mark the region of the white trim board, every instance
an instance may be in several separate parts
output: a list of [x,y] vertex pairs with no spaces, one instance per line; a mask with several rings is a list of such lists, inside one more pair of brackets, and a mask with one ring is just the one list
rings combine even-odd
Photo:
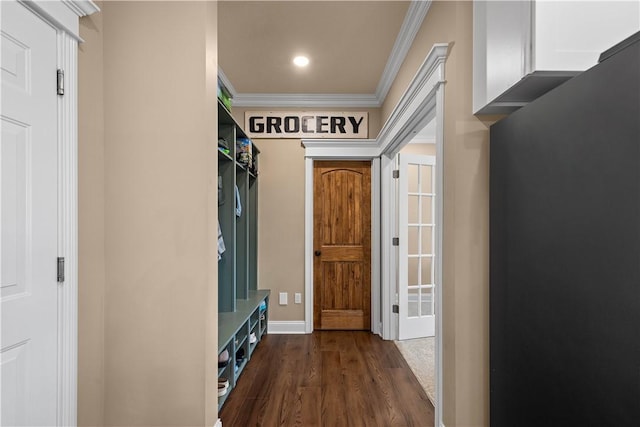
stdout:
[[[321,140],[302,140],[305,151],[305,313],[306,333],[313,332],[313,160],[333,159],[368,160],[383,157],[377,164],[380,169],[376,176],[380,177],[380,181],[372,183],[372,190],[381,192],[377,196],[384,208],[389,206],[391,194],[389,185],[385,184],[390,177],[394,166],[389,159],[425,125],[436,116],[438,109],[436,95],[443,92],[439,89],[444,82],[444,65],[448,52],[449,44],[443,43],[434,45],[394,110],[380,132],[378,139],[352,140],[325,139]],[[395,292],[390,289],[390,284],[394,283],[391,271],[383,271],[379,277],[380,284],[382,313],[376,318],[382,320],[382,330],[379,331],[384,339],[395,339],[397,335],[396,317],[391,312],[391,307],[395,302]],[[378,259],[390,260],[385,248],[390,245],[393,231],[391,213],[382,209],[379,225],[372,224],[373,229],[378,235],[373,236],[372,243],[378,241],[377,251],[382,251]],[[442,138],[441,123],[439,122],[440,129],[435,138]],[[380,310],[379,305],[373,309]],[[440,157],[443,152],[440,146]]]
[[424,114],[424,110],[435,106],[435,95],[440,85],[445,82],[444,66],[448,53],[449,43],[439,43],[434,45],[401,98],[383,127],[377,139],[382,153],[389,155],[395,154],[401,146],[413,138],[431,119]]
[[313,290],[313,263],[314,265],[313,252],[313,196],[314,188],[313,181],[314,177],[313,168],[313,159],[308,157],[305,160],[305,333],[313,333],[313,303],[314,299]]
[[268,320],[268,334],[306,334],[306,321],[276,321]]
[[[323,159],[381,159],[376,163],[380,169],[376,176],[380,177],[380,182],[372,182],[372,188],[380,192],[376,199],[380,201],[380,223],[373,226],[373,232],[380,236],[371,240],[381,242],[374,250],[380,251],[382,272],[379,277],[380,284],[381,305],[374,310],[382,310],[379,317],[382,321],[382,338],[388,340],[397,338],[397,315],[392,313],[396,290],[395,264],[392,243],[395,231],[395,200],[391,175],[395,165],[394,158],[396,153],[407,143],[431,120],[436,120],[436,157],[439,164],[444,166],[443,147],[445,63],[450,45],[443,43],[434,45],[385,124],[376,140],[302,140],[305,149],[305,320],[307,333],[313,332],[313,161]],[[442,296],[441,256],[436,267],[439,272],[438,281],[441,291],[436,293],[436,402],[443,402],[442,377]],[[438,194],[442,195],[443,166],[437,168]],[[442,404],[435,404],[436,425],[442,425]],[[442,202],[435,218],[442,225]],[[437,245],[441,245],[442,234],[437,237]],[[442,254],[442,246],[436,249]]]
[[284,107],[300,107],[309,108],[326,107],[347,108],[351,107],[358,108],[376,108],[382,105],[413,42],[428,12],[432,2],[431,0],[412,0],[410,4],[374,94],[273,94],[239,93],[219,66],[218,76],[220,80],[228,89],[232,98],[233,105],[240,107],[265,107],[269,108]]
[[436,203],[437,207],[436,212],[436,222],[441,225],[436,229],[436,252],[442,255],[437,258],[435,267],[437,272],[436,277],[440,287],[440,292],[436,292],[436,321],[435,359],[436,367],[436,394],[435,417],[436,422],[443,426],[443,404],[438,402],[444,402],[443,395],[443,296],[444,289],[442,269],[443,263],[444,216],[443,212],[444,202],[444,91],[442,85],[436,93],[436,162],[440,164],[436,168],[436,192],[439,199]]
[[388,309],[383,309],[389,306],[398,303],[396,296],[397,265],[398,247],[389,244],[397,233],[397,226],[396,209],[383,208],[386,206],[395,206],[395,182],[392,176],[392,172],[396,167],[395,156],[391,157],[384,155],[381,158],[381,214],[382,218],[381,229],[381,243],[382,259],[386,260],[382,268],[382,323],[382,338],[387,340],[396,339],[395,331],[398,331],[398,316]]
[[320,108],[378,108],[381,104],[380,100],[373,94],[298,94],[256,93],[238,94],[232,98],[232,105],[240,107],[270,107],[268,108],[283,107]]
[[381,253],[381,212],[380,208],[381,186],[379,185],[381,178],[381,162],[379,156],[372,160],[371,177],[372,189],[371,206],[372,236],[371,243],[372,247],[371,256],[372,269],[371,276],[371,307],[370,311],[371,315],[371,331],[375,334],[382,336],[381,324],[381,276],[382,272]]
[[411,46],[426,16],[431,5],[431,0],[424,0],[422,1],[412,1],[405,17],[400,31],[397,37],[377,88],[375,95],[381,106],[384,101]]
[[77,134],[77,39],[65,32],[58,32],[58,68],[65,70],[66,87],[65,95],[58,98],[58,141],[59,153],[58,158],[59,168],[58,187],[59,233],[58,256],[65,258],[65,282],[58,286],[58,329],[59,333],[58,346],[59,363],[58,367],[59,383],[59,400],[62,405],[58,412],[58,425],[77,425],[77,376],[78,362],[77,358],[78,338],[77,328],[78,310],[78,200],[77,189],[78,185],[77,166],[78,159]]
[[[383,127],[376,139],[347,140],[333,139],[305,139],[301,141],[305,149],[305,157],[318,160],[323,159],[371,159],[385,155],[392,157],[400,148],[414,137],[436,114],[436,95],[441,85],[445,83],[444,66],[448,53],[449,45],[445,42],[434,45]],[[312,186],[305,189],[313,189]]]
[[79,18],[90,15],[101,10],[91,0],[39,0],[33,1],[17,0],[26,7],[56,28],[59,34],[64,33],[77,41],[82,42],[79,32]]

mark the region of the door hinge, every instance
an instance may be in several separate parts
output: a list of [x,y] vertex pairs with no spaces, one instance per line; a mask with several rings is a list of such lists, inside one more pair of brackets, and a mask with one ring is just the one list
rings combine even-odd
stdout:
[[398,179],[399,177],[399,170],[394,170],[393,169],[392,176],[394,179]]
[[392,240],[392,245],[395,246],[399,246],[399,238],[397,237],[393,237]]
[[399,306],[398,304],[394,304],[393,306],[392,304],[392,312],[398,314],[399,314]]
[[58,68],[57,73],[57,95],[64,95],[64,70]]
[[57,260],[57,280],[60,284],[61,283],[65,281],[65,273],[64,269],[65,263],[65,258],[63,257],[58,257]]

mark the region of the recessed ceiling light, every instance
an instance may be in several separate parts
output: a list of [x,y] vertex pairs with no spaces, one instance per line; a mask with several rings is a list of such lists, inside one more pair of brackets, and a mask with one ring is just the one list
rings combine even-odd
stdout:
[[293,59],[293,63],[297,66],[300,67],[306,67],[309,63],[309,59],[305,56],[297,56]]

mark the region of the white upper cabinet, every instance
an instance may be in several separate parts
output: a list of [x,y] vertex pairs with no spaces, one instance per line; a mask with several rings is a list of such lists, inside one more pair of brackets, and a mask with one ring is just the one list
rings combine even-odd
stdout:
[[474,1],[473,32],[473,113],[478,114],[507,114],[523,106],[572,77],[597,64],[601,53],[640,30],[640,0],[612,1],[577,1],[524,0],[520,1]]

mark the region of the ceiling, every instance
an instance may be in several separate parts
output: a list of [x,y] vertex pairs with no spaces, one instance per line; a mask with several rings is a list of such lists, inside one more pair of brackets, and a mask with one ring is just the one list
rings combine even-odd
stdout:
[[[374,107],[380,106],[427,12],[430,2],[398,0],[392,1],[221,1],[218,7],[218,55],[222,81],[230,88],[236,106],[277,106]],[[309,56],[310,64],[305,68],[295,67],[291,61],[296,54]]]

